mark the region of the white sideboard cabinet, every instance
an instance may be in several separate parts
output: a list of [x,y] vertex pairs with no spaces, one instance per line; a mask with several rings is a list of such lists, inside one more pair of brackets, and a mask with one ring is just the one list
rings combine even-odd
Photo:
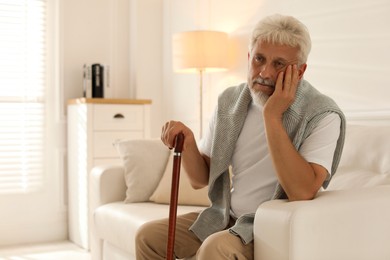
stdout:
[[96,166],[106,164],[121,164],[120,159],[117,152],[113,146],[113,142],[118,139],[141,139],[150,137],[150,100],[110,99],[91,98],[93,99],[80,98],[69,100],[68,105],[68,208],[69,237],[71,241],[84,248],[89,250],[90,223],[89,214],[90,203],[89,200],[89,181],[91,169]]

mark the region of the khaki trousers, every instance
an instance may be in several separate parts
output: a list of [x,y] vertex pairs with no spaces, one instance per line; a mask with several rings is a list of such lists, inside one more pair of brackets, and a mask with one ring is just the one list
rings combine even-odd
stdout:
[[[196,259],[201,260],[221,260],[234,259],[241,260],[248,259],[253,259],[253,242],[247,245],[243,245],[240,238],[232,234],[227,230],[222,231],[215,233],[210,236],[202,243],[192,232],[188,230],[196,219],[199,213],[194,212],[183,215],[177,216],[177,220],[175,238],[175,245],[174,252],[176,257],[180,259],[196,255]],[[163,260],[166,256],[166,251],[168,231],[168,219],[164,219],[146,223],[140,227],[136,235],[136,260]],[[234,225],[233,219],[227,228]]]

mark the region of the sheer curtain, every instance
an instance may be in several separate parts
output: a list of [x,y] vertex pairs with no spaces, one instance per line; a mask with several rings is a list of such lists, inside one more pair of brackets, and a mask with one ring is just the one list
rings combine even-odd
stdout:
[[0,136],[0,193],[23,193],[35,191],[41,188],[44,180],[45,158],[45,138],[46,92],[46,65],[47,60],[46,31],[47,26],[46,7],[46,0],[0,0]]

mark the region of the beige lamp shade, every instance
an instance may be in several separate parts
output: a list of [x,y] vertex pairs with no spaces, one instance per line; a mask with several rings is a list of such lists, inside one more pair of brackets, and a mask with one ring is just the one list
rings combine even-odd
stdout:
[[211,71],[222,70],[228,68],[228,36],[226,33],[217,31],[188,31],[173,35],[173,67],[175,72],[188,72]]

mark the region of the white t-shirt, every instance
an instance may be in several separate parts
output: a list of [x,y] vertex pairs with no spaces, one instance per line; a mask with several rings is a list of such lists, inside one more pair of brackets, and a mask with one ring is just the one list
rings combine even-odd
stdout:
[[[237,217],[247,213],[254,213],[260,204],[271,199],[277,183],[277,178],[270,154],[268,150],[262,112],[262,108],[251,103],[250,107],[241,132],[238,138],[231,162],[232,170],[231,211],[233,216]],[[314,163],[324,166],[330,173],[332,164],[333,156],[339,135],[341,119],[337,114],[333,113],[323,118],[307,139],[303,143],[299,152],[308,162]],[[205,155],[210,157],[211,151],[211,143],[216,117],[216,111],[215,111],[204,137],[200,143],[199,150]]]

